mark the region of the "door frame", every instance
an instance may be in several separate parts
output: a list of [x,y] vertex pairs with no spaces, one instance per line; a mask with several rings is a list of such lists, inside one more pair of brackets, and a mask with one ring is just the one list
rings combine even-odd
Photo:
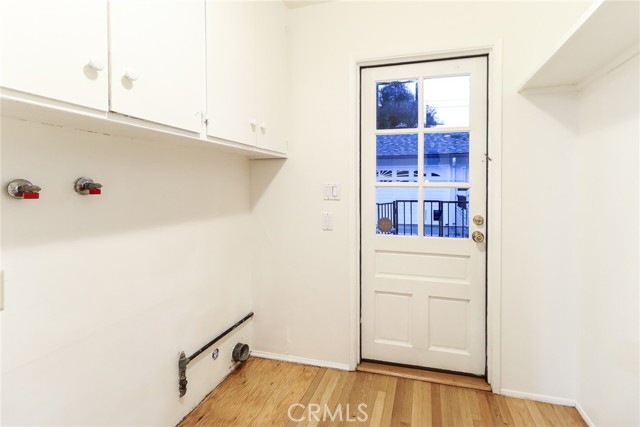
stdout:
[[376,65],[391,65],[404,63],[482,55],[488,55],[488,154],[489,158],[487,176],[487,255],[486,298],[487,305],[486,326],[487,381],[492,387],[494,393],[501,393],[501,330],[502,220],[501,216],[502,126],[502,39],[497,39],[484,43],[465,46],[431,46],[425,49],[416,49],[404,53],[392,52],[355,53],[351,55],[349,87],[350,97],[350,157],[349,161],[352,166],[348,184],[351,191],[349,199],[349,228],[352,232],[349,237],[349,246],[352,250],[350,265],[349,308],[349,368],[354,371],[360,360],[361,277],[360,194],[361,185],[360,178],[360,78],[361,68]]

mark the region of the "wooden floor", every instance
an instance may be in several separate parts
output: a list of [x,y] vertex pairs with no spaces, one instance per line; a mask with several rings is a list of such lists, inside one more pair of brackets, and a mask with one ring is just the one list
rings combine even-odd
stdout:
[[430,426],[586,426],[574,408],[560,406],[500,396],[488,392],[364,372],[348,372],[255,358],[251,358],[220,385],[180,423],[180,427],[208,426],[221,427],[306,426],[345,427]]

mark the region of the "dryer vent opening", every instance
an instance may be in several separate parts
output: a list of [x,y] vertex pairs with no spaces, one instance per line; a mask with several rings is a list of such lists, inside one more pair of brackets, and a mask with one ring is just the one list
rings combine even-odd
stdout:
[[249,356],[250,352],[250,350],[249,345],[242,343],[237,343],[234,348],[232,353],[232,357],[233,361],[238,362],[243,362],[247,360]]

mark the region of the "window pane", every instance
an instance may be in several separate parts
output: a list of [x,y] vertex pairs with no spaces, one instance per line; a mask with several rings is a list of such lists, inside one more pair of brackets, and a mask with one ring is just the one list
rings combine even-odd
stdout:
[[411,80],[409,81],[400,81],[377,83],[377,129],[417,128],[418,120],[418,103],[417,98],[418,80]]
[[376,188],[376,234],[411,235],[417,235],[418,227],[418,192],[417,188],[385,188]]
[[425,127],[468,127],[469,125],[470,76],[456,76],[452,77],[429,78],[424,80],[424,99],[425,107],[423,120]]
[[449,188],[430,188],[424,190],[424,235],[430,237],[469,238],[469,189]]
[[416,182],[418,178],[418,134],[396,134],[394,135],[378,135],[376,139],[376,182]]
[[424,135],[424,171],[425,181],[430,182],[469,182],[469,132],[456,132],[454,133],[432,133]]

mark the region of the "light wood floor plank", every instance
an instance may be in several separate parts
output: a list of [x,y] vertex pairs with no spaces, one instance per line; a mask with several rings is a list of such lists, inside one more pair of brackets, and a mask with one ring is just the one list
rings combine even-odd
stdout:
[[432,383],[431,386],[431,405],[432,413],[431,417],[433,426],[442,426],[443,424],[442,412],[441,397],[441,385]]
[[538,408],[538,403],[530,400],[525,400],[525,404],[534,421],[535,425],[540,427],[545,426],[549,426],[540,412]]
[[520,424],[515,425],[521,425],[524,427],[535,427],[535,422],[527,408],[526,403],[521,399],[506,397],[505,400],[515,422]]
[[496,395],[495,400],[497,403],[500,412],[500,416],[504,425],[518,425],[520,416],[513,417],[511,413],[507,404],[505,396]]
[[562,421],[560,419],[557,415],[557,413],[554,409],[554,405],[546,403],[540,403],[537,405],[547,425],[552,425],[556,426],[558,425],[562,425]]
[[475,397],[475,391],[468,389],[460,389],[460,399],[462,407],[465,408],[464,421],[466,426],[474,426],[480,423],[479,409]]
[[393,413],[393,408],[396,396],[397,378],[393,377],[387,377],[387,383],[385,391],[385,399],[382,417],[380,423],[380,427],[390,427]]
[[422,426],[429,427],[433,425],[432,420],[431,393],[431,383],[419,381],[414,381],[413,386],[413,398],[412,421],[411,425],[416,426]]
[[334,420],[342,416],[344,410],[341,398],[346,390],[347,393],[344,398],[351,392],[355,378],[355,375],[339,375],[338,380],[333,391],[327,400],[326,405],[330,410],[326,419],[321,419],[318,424],[318,427],[331,427],[335,424]]
[[[211,393],[180,423],[179,427],[332,427],[339,426],[360,427],[425,427],[432,426],[479,427],[510,426],[587,426],[574,407],[566,407],[496,395],[489,392],[365,372],[348,372],[256,358],[250,358],[245,364],[233,373]],[[366,404],[367,420],[357,419],[360,414],[358,404]],[[315,405],[320,410],[313,417],[308,410],[310,405]],[[293,419],[289,419],[288,409],[294,404]]]
[[[316,391],[320,383],[326,374],[326,370],[318,369],[313,379],[309,384],[304,394],[298,403],[300,404],[295,407],[291,412],[292,419],[289,419],[287,424],[284,424],[290,427],[294,427],[298,424],[294,420],[300,419],[304,412],[304,408],[308,405]],[[288,419],[288,413],[287,416]]]
[[391,421],[391,427],[404,427],[411,426],[413,399],[413,385],[411,380],[399,378],[396,387],[396,394]]

